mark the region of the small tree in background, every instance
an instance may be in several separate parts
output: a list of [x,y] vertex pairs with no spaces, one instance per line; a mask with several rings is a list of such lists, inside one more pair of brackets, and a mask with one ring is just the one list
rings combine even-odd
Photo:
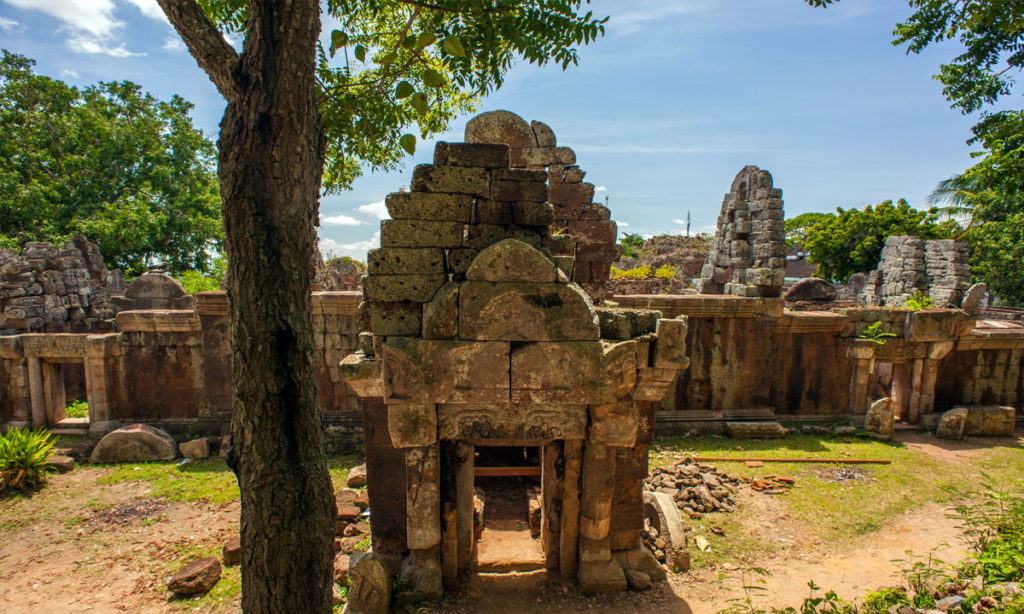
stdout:
[[937,209],[922,211],[913,209],[905,200],[901,199],[894,205],[891,200],[861,209],[838,209],[835,215],[829,214],[818,222],[806,228],[806,247],[809,253],[809,260],[818,264],[817,275],[825,279],[845,283],[853,273],[877,269],[886,239],[890,236],[901,235],[914,235],[924,239],[950,238],[959,228],[954,221],[940,221],[941,215]]
[[214,168],[214,145],[193,125],[189,115],[193,105],[177,96],[166,102],[158,100],[131,82],[103,82],[81,89],[33,72],[34,61],[3,50],[0,63],[0,247],[18,247],[26,241],[47,241],[59,244],[79,233],[97,243],[108,264],[136,276],[157,263],[173,274],[191,270],[207,271],[213,262],[209,252],[221,242],[220,198]]

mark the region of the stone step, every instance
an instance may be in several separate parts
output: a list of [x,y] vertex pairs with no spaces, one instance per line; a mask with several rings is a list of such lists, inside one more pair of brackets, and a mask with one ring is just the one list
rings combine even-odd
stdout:
[[59,427],[49,430],[53,435],[62,436],[88,436],[89,434],[88,427],[83,428],[79,427]]

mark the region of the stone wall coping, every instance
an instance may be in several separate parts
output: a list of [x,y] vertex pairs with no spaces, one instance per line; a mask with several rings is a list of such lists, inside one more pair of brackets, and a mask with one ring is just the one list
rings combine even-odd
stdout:
[[227,295],[226,291],[205,291],[194,294],[196,302],[196,313],[201,316],[206,315],[226,315],[228,310]]
[[332,292],[314,292],[312,295],[312,301],[313,313],[319,315],[355,315],[359,304],[363,301],[362,291],[334,291]]
[[117,328],[119,332],[195,332],[200,330],[200,323],[195,310],[140,310],[138,311],[124,311],[117,314],[116,319]]
[[727,295],[615,295],[612,300],[622,307],[663,311],[665,318],[673,318],[683,314],[692,317],[737,317],[741,318],[764,317],[780,318],[783,314],[784,302],[782,298],[746,297]]
[[23,335],[5,335],[0,337],[0,359],[19,359],[23,357],[22,338]]
[[787,309],[783,313],[777,328],[777,332],[794,334],[801,333],[828,333],[839,334],[849,327],[851,323],[843,314],[828,312],[794,312]]

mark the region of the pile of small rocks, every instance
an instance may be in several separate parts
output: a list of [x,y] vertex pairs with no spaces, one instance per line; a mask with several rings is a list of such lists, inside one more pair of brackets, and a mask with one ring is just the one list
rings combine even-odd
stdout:
[[337,511],[335,550],[348,555],[356,551],[356,546],[368,538],[370,534],[370,525],[368,519],[362,513],[368,508],[369,502],[366,490],[358,491],[347,489],[340,489],[335,495]]
[[733,496],[741,480],[718,470],[712,465],[699,463],[689,458],[685,458],[670,466],[656,468],[645,482],[645,490],[667,493],[675,502],[678,508],[692,517],[698,517],[702,513],[717,511],[733,512],[735,505]]

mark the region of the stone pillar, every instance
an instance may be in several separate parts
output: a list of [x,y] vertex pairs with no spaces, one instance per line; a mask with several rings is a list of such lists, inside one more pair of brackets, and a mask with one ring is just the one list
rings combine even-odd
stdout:
[[545,566],[550,571],[557,571],[560,563],[561,510],[564,485],[564,461],[561,440],[544,445],[542,449],[542,495],[541,546],[545,556]]
[[23,358],[3,360],[3,368],[0,373],[5,373],[7,378],[5,394],[0,401],[7,409],[6,414],[11,417],[6,423],[9,428],[28,428],[31,424],[31,414],[29,388],[29,379],[27,363]]
[[564,445],[564,475],[561,517],[560,543],[559,548],[560,556],[559,569],[561,574],[566,577],[576,577],[578,570],[578,558],[580,511],[580,481],[582,461],[582,440],[565,440]]
[[29,384],[29,394],[31,405],[31,423],[33,427],[45,426],[47,413],[46,410],[46,399],[42,366],[42,360],[37,357],[28,357],[27,361]]
[[909,371],[909,381],[908,410],[905,416],[908,422],[912,424],[918,424],[920,420],[921,410],[921,401],[922,393],[924,359],[914,359],[907,367]]
[[456,444],[455,493],[457,512],[457,538],[458,568],[460,572],[472,569],[475,565],[474,498],[474,445],[463,442]]
[[873,359],[854,358],[852,361],[853,365],[850,383],[850,413],[854,415],[865,415],[870,405],[869,390],[874,369],[874,363]]
[[624,590],[628,587],[622,568],[611,559],[610,536],[612,503],[614,494],[616,458],[615,449],[603,445],[587,442],[583,454],[583,473],[581,483],[580,505],[579,570],[578,576],[581,589],[585,592],[599,592]]
[[367,477],[367,491],[372,512],[370,518],[373,552],[384,557],[390,569],[394,571],[399,569],[403,555],[407,549],[406,538],[406,461],[404,450],[396,449],[392,444],[388,421],[388,409],[379,396],[362,399],[363,424],[366,449],[373,452],[366,455]]
[[40,364],[43,382],[46,418],[45,423],[51,425],[55,425],[66,417],[66,397],[64,388],[63,369],[62,364],[41,360]]
[[440,475],[439,444],[434,445],[407,448],[405,452],[406,460],[406,523],[407,541],[410,553],[402,567],[400,578],[408,587],[411,595],[427,600],[439,599],[443,595],[440,553],[441,538]]
[[893,373],[890,396],[893,401],[893,414],[897,420],[911,420],[909,411],[912,381],[911,378],[911,366],[906,363],[897,363],[893,365]]
[[112,418],[115,400],[116,374],[115,359],[118,335],[95,335],[88,337],[85,348],[85,365],[87,397],[89,408],[89,436],[97,439],[119,427],[119,423]]

